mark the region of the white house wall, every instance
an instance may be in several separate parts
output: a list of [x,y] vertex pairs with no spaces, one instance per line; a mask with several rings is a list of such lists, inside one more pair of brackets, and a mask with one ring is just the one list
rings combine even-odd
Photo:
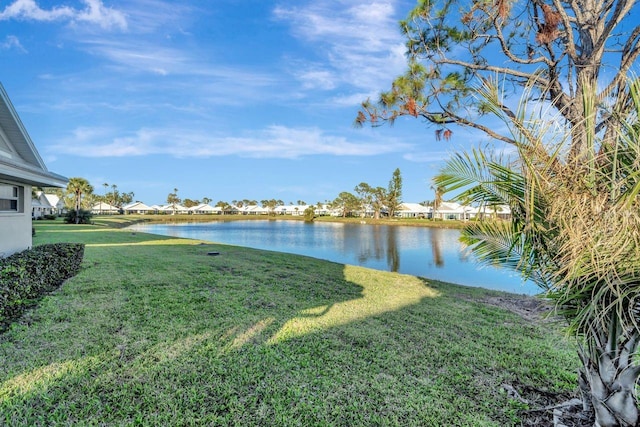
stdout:
[[23,203],[21,212],[0,212],[0,257],[4,257],[23,250],[32,246],[32,226],[31,213],[32,209],[31,198],[32,187],[28,185],[21,185],[17,183],[7,182],[9,184],[18,186],[21,190],[20,196]]

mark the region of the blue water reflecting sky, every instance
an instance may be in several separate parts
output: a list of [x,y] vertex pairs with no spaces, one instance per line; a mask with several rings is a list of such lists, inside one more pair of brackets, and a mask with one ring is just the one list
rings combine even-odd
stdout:
[[205,223],[159,224],[139,224],[131,227],[139,231],[170,236],[200,239],[215,242],[304,255],[346,264],[358,265],[382,270],[393,271],[460,284],[534,295],[539,289],[530,282],[523,282],[517,274],[499,268],[480,266],[459,241],[460,230],[419,227],[314,222],[288,221],[251,220],[247,221],[217,221]]

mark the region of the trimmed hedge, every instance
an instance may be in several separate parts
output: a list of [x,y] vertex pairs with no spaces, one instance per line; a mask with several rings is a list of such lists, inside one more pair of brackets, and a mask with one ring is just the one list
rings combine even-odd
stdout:
[[57,289],[64,281],[78,273],[84,254],[84,244],[74,243],[58,243],[41,245],[12,255],[8,257],[0,259],[0,332],[6,329],[11,321],[22,315],[27,308],[35,304],[46,293]]

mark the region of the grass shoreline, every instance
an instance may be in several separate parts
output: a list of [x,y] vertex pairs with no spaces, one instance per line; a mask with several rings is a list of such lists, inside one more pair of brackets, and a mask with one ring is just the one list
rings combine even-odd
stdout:
[[[523,425],[524,410],[537,405],[531,394],[540,391],[563,398],[575,393],[577,356],[554,324],[535,322],[494,304],[516,296],[500,292],[448,284],[417,277],[333,263],[306,257],[139,233],[97,225],[75,226],[38,220],[34,244],[58,241],[75,241],[86,244],[83,270],[0,335],[0,425],[241,425],[312,426],[419,425],[486,426]],[[504,385],[512,386],[531,401],[528,405],[509,397]]]
[[[222,221],[252,221],[256,220],[271,221],[304,221],[304,217],[300,216],[286,215],[279,215],[275,217],[260,215],[144,215],[97,215],[92,219],[95,224],[111,226],[112,227],[124,227],[142,222],[157,223],[209,222]],[[365,218],[346,218],[326,216],[314,218],[314,222],[331,222],[355,224],[370,225],[380,225],[403,226],[426,227],[452,229],[458,229],[463,228],[466,223],[463,221],[452,220],[442,221],[436,221],[425,219],[407,219],[395,218],[391,219],[385,218],[381,219]]]

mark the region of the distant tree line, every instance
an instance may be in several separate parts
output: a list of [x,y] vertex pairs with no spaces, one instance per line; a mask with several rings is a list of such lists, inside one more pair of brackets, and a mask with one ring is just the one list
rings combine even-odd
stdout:
[[[313,206],[300,199],[295,203],[299,206],[309,206],[304,210],[305,217],[311,217],[316,207],[320,209],[323,205],[327,205],[332,209],[339,210],[344,218],[358,214],[363,216],[366,211],[373,210],[374,218],[379,219],[382,215],[394,216],[398,207],[402,202],[402,179],[400,169],[396,168],[386,188],[378,186],[374,187],[364,181],[358,184],[352,192],[345,191],[338,194],[336,198],[330,201],[318,202]],[[230,205],[227,201],[218,201],[215,206],[227,211],[232,205],[240,208],[248,206],[261,206],[272,212],[279,206],[284,206],[285,202],[280,199],[265,199],[260,201],[248,199],[232,200]],[[291,201],[290,205],[295,204]]]
[[[376,219],[382,216],[394,216],[398,207],[402,202],[402,179],[400,169],[396,168],[386,188],[379,186],[373,186],[363,181],[354,187],[353,193],[346,191],[339,193],[335,199],[310,205],[303,200],[297,200],[295,205],[306,207],[304,213],[306,217],[312,217],[316,208],[320,208],[325,205],[332,209],[339,210],[342,216],[364,215],[364,212],[371,211]],[[76,212],[76,221],[82,221],[81,211],[90,211],[92,207],[101,202],[105,203],[120,209],[134,201],[134,193],[119,191],[118,186],[114,184],[103,183],[103,194],[96,194],[94,188],[85,178],[75,177],[70,179],[66,189],[52,188],[42,188],[46,194],[55,194],[63,200],[67,209]],[[277,207],[286,205],[282,199],[265,199],[258,201],[254,199],[240,199],[229,202],[220,200],[214,205],[225,211],[234,206],[240,208],[248,206],[260,206],[274,212]],[[212,202],[212,198],[204,197],[202,199],[180,198],[178,188],[167,194],[166,203],[177,209],[178,204],[188,208],[202,204],[208,204]],[[294,205],[293,201],[288,204]]]

